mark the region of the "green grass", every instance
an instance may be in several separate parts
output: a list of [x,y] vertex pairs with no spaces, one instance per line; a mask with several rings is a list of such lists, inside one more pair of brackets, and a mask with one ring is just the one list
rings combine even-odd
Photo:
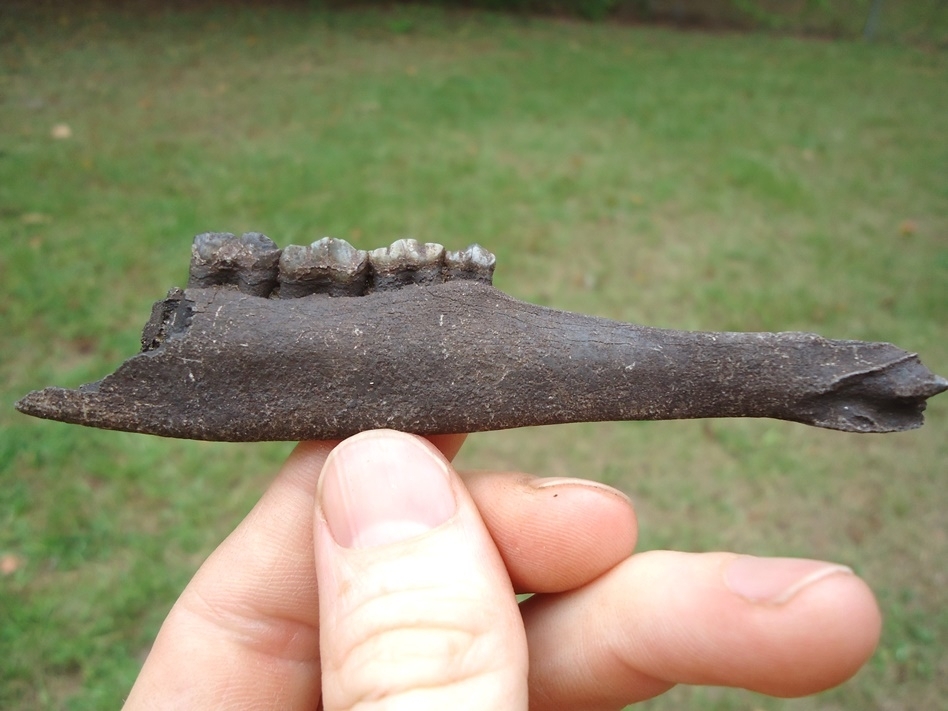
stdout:
[[[31,420],[13,412],[12,402],[32,388],[97,380],[134,352],[152,302],[185,281],[191,235],[208,230],[262,230],[284,245],[333,234],[368,249],[406,235],[459,247],[477,240],[498,254],[497,286],[526,300],[652,325],[708,329],[814,330],[835,337],[888,340],[920,353],[935,371],[948,372],[948,59],[944,53],[895,46],[744,35],[713,35],[412,9],[339,13],[297,9],[161,11],[0,11],[0,384],[0,555],[15,556],[19,569],[0,578],[0,708],[115,708],[129,687],[164,614],[197,565],[253,504],[291,444],[231,445],[164,440]],[[767,420],[575,425],[472,436],[461,464],[593,477],[622,487],[637,500],[644,546],[816,556],[848,562],[871,582],[887,615],[882,645],[871,663],[848,685],[812,699],[776,701],[738,691],[680,688],[645,708],[766,709],[937,708],[948,695],[948,602],[945,464],[948,401],[934,400],[925,429],[896,436],[850,436]],[[52,138],[56,125],[69,125],[71,138]]]

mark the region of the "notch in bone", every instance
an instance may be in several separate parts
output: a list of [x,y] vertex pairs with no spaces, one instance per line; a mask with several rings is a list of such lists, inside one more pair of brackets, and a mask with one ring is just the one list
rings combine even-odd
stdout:
[[361,296],[365,292],[369,269],[368,252],[356,249],[343,239],[323,238],[307,246],[291,245],[285,248],[280,256],[278,277],[280,298],[299,298],[310,294],[325,293],[331,296]]
[[268,296],[276,284],[280,250],[273,241],[261,233],[251,232],[238,237],[230,233],[206,233],[196,236],[193,241],[188,286],[202,288],[224,285],[236,285],[239,291],[256,296]]

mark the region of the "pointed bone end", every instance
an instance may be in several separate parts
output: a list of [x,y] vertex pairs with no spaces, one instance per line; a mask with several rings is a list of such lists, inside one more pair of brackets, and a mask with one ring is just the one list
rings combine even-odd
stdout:
[[932,392],[928,397],[932,397],[943,392],[948,391],[948,379],[935,375],[931,384]]
[[100,381],[82,386],[74,390],[56,387],[49,387],[30,393],[14,404],[20,413],[39,418],[67,423],[106,429],[183,437],[192,436],[180,430],[176,434],[173,429],[176,423],[173,418],[163,423],[170,426],[167,432],[162,432],[146,417],[142,417],[142,404],[120,393],[100,391]]
[[906,353],[904,357],[869,370],[852,374],[840,379],[827,391],[813,397],[810,404],[814,407],[812,424],[838,430],[865,433],[880,433],[904,431],[921,427],[924,422],[924,412],[928,399],[948,390],[948,380],[933,373],[923,365],[916,354]]
[[20,413],[39,418],[60,421],[75,424],[87,424],[83,416],[82,395],[79,391],[68,390],[63,388],[49,387],[44,389],[31,392],[15,403],[15,407]]

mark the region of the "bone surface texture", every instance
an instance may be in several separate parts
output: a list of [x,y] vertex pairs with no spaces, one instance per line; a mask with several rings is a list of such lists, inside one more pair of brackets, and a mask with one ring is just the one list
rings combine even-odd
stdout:
[[705,417],[770,417],[851,432],[893,432],[921,426],[926,400],[948,388],[948,381],[931,373],[914,354],[887,343],[824,339],[814,334],[685,332],[634,325],[537,306],[514,299],[491,286],[495,257],[477,244],[458,251],[407,239],[367,252],[331,237],[281,250],[262,234],[207,233],[194,238],[189,283],[156,303],[142,333],[142,350],[105,378],[74,390],[52,387],[30,393],[16,404],[21,413],[89,426],[185,438],[230,441],[332,439],[383,426],[421,434],[456,433],[583,421],[675,419]]

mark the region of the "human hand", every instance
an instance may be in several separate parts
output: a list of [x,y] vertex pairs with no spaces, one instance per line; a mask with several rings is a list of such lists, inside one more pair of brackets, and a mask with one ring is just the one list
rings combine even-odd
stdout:
[[[614,709],[661,693],[677,683],[720,684],[787,696],[813,693],[844,681],[869,657],[879,637],[878,609],[868,588],[845,568],[814,561],[763,559],[727,554],[646,553],[630,556],[637,535],[633,510],[625,496],[607,487],[583,480],[541,479],[511,473],[478,473],[459,477],[438,450],[418,437],[377,430],[348,439],[329,458],[332,443],[300,443],[255,509],[206,561],[169,614],[127,702],[125,709],[432,709]],[[442,437],[431,440],[450,460],[464,438]],[[513,590],[539,593],[517,607]]]

